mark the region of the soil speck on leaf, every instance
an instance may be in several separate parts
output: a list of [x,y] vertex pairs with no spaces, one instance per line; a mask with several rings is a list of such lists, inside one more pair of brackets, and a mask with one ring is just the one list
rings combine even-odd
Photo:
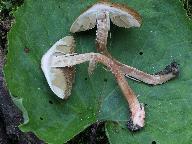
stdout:
[[49,103],[52,104],[54,103],[50,100]]
[[27,53],[31,52],[30,51],[30,49],[28,48],[24,48],[24,52]]

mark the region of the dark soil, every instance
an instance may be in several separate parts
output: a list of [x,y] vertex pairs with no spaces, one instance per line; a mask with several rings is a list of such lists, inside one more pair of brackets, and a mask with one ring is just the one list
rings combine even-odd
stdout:
[[[12,23],[14,19],[12,15],[12,11],[13,11],[19,6],[23,3],[23,0],[0,0],[0,144],[40,144],[44,143],[44,142],[37,138],[32,132],[24,133],[19,130],[18,125],[22,123],[23,121],[22,115],[20,110],[15,106],[12,100],[6,87],[5,81],[4,81],[2,69],[5,62],[5,57],[7,50],[7,33],[10,29],[11,27],[11,23]],[[68,144],[76,144],[80,143],[85,144],[98,144],[96,143],[107,144],[108,140],[105,134],[104,125],[103,121],[102,123],[99,122],[89,127],[78,135],[68,142]],[[180,1],[184,2],[184,6],[187,11],[189,17],[192,17],[192,0],[182,0]]]
[[10,15],[11,10],[18,5],[23,1],[9,1],[12,3],[12,7],[9,7],[9,8],[4,5],[4,1],[1,1],[0,5],[2,9],[1,13],[0,14],[0,144],[37,144],[35,143],[41,144],[42,142],[35,135],[30,132],[28,133],[24,133],[19,130],[18,125],[23,122],[21,111],[16,107],[12,101],[8,91],[6,87],[5,81],[4,81],[2,69],[5,62],[5,56],[7,48],[7,41],[6,36],[7,38],[7,33],[11,27],[11,23],[13,19],[12,15]]

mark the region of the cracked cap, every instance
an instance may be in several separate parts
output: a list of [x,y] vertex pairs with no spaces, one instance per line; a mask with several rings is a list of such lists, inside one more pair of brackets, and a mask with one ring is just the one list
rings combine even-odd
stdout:
[[66,36],[55,43],[43,56],[41,60],[41,67],[43,71],[47,81],[51,89],[59,98],[66,99],[71,94],[72,84],[74,79],[75,73],[75,68],[73,67],[58,68],[52,67],[51,66],[53,56],[66,54],[71,53],[75,52],[74,51],[75,44],[74,39],[72,36]]
[[97,14],[99,12],[108,12],[111,20],[114,24],[120,27],[128,28],[133,27],[140,27],[141,23],[141,18],[139,14],[134,10],[126,6],[121,4],[117,4],[108,2],[100,2],[96,4],[95,4],[79,16],[72,25],[70,29],[71,32],[73,33],[77,32],[84,31],[94,28],[96,24]]

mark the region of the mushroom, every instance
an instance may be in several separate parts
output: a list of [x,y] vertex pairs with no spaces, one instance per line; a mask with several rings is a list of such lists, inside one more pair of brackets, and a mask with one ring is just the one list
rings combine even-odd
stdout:
[[[135,131],[140,130],[143,126],[144,128],[144,122],[145,116],[144,105],[138,101],[137,97],[129,86],[125,78],[125,73],[123,72],[129,70],[129,72],[132,76],[142,80],[147,83],[152,84],[156,84],[166,82],[171,76],[172,78],[173,72],[176,76],[178,73],[178,65],[174,62],[167,66],[164,70],[153,76],[151,75],[145,75],[145,73],[129,66],[126,66],[126,70],[122,69],[122,66],[115,62],[110,58],[102,54],[98,53],[90,53],[78,54],[74,53],[76,54],[68,54],[56,56],[53,56],[52,61],[51,67],[56,68],[62,68],[69,67],[86,62],[94,61],[95,62],[99,62],[106,66],[114,75],[121,90],[127,101],[129,105],[131,116],[129,121],[128,122],[128,127],[131,131]],[[143,79],[142,76],[146,76],[146,79]],[[157,79],[152,79],[155,77]],[[169,73],[168,75],[166,74]]]
[[107,45],[108,31],[110,31],[110,20],[116,25],[120,27],[128,28],[133,27],[140,27],[141,23],[141,18],[139,14],[134,10],[124,5],[107,2],[100,2],[95,4],[79,16],[72,25],[70,29],[72,33],[83,31],[94,28],[96,24],[97,26],[96,39],[96,45],[97,51],[111,57],[107,50]]
[[107,66],[112,72],[115,76],[120,87],[129,104],[131,113],[131,118],[129,123],[129,127],[134,131],[139,129],[144,126],[145,111],[144,110],[143,104],[140,104],[137,98],[134,93],[129,86],[125,79],[124,74],[116,63],[115,63],[109,58],[101,54],[97,53],[92,53],[78,54],[78,55],[74,53],[74,49],[75,45],[74,43],[74,39],[72,36],[68,36],[61,39],[54,44],[43,56],[41,62],[41,66],[48,83],[52,91],[59,97],[63,99],[66,99],[71,94],[72,84],[74,77],[74,65],[82,63],[88,61],[92,61],[99,62]]
[[62,99],[66,99],[70,96],[73,82],[75,74],[75,68],[73,67],[69,67],[61,68],[51,67],[51,63],[54,56],[57,56],[62,55],[66,53],[73,53],[75,45],[73,37],[69,36],[66,36],[55,43],[43,56],[41,62],[41,67],[43,71],[49,86],[50,86],[51,90],[60,98]]
[[144,82],[151,84],[155,84],[162,83],[166,81],[171,77],[173,77],[173,74],[178,74],[178,68],[175,62],[168,66],[162,71],[155,75],[150,75],[138,70],[135,68],[128,66],[123,66],[110,58],[102,54],[98,53],[92,53],[78,54],[74,53],[75,42],[73,36],[67,36],[54,44],[42,58],[41,65],[42,63],[42,69],[44,73],[48,83],[51,89],[58,97],[62,98],[66,98],[71,95],[72,84],[74,77],[74,65],[89,61],[94,63],[99,62],[108,67],[115,77],[119,86],[129,105],[131,114],[130,120],[128,122],[128,128],[133,131],[138,130],[144,126],[145,113],[143,104],[139,102],[136,96],[132,90],[129,86],[125,78],[125,73],[129,73],[133,77]]
[[[111,58],[113,57],[110,54],[107,50],[107,42],[108,32],[110,29],[110,20],[116,25],[120,27],[130,28],[131,27],[140,27],[141,23],[141,18],[139,14],[134,10],[124,5],[107,2],[100,2],[95,4],[79,16],[72,25],[70,29],[71,32],[73,33],[77,32],[84,31],[94,28],[97,23],[96,41],[96,45],[97,51]],[[170,68],[170,71],[166,73],[162,73],[159,75],[151,75],[121,63],[113,58],[113,59],[116,64],[121,65],[121,68],[123,72],[124,72],[126,77],[132,78],[133,77],[138,80],[146,83],[154,85],[161,84],[177,76],[178,72],[178,67],[176,63],[170,64],[173,68]],[[90,75],[92,73],[95,68],[96,63],[94,61],[90,61],[88,70]]]
[[143,104],[140,104],[136,96],[132,90],[129,86],[125,78],[125,76],[120,67],[118,64],[114,63],[114,61],[110,58],[104,55],[97,53],[87,53],[83,54],[69,54],[57,55],[52,57],[52,61],[50,66],[53,68],[62,68],[74,66],[74,65],[83,63],[88,61],[92,61],[99,62],[108,67],[114,75],[116,78],[117,82],[121,89],[123,94],[125,97],[129,105],[131,114],[130,120],[128,122],[128,128],[133,131],[137,131],[138,130],[144,126],[144,123],[145,113]]

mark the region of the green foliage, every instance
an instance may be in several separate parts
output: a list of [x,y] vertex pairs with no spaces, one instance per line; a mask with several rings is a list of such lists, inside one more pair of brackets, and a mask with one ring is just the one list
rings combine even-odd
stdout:
[[[143,24],[141,28],[133,28],[129,30],[112,26],[111,34],[112,36],[108,44],[109,50],[115,58],[127,64],[150,73],[154,73],[163,69],[166,65],[175,60],[180,64],[180,76],[176,79],[159,86],[150,86],[130,80],[128,82],[138,96],[139,100],[146,104],[146,126],[142,131],[135,133],[129,132],[126,127],[126,123],[129,117],[129,113],[128,106],[112,74],[107,71],[99,64],[93,75],[89,77],[87,71],[88,64],[82,64],[76,67],[76,77],[71,96],[67,101],[60,100],[53,94],[48,85],[40,67],[40,61],[43,54],[59,39],[69,34],[69,29],[71,24],[84,9],[96,1],[90,0],[85,1],[55,0],[26,0],[19,10],[15,12],[16,22],[9,33],[9,46],[7,58],[7,63],[4,69],[7,83],[12,95],[21,99],[25,108],[28,113],[28,117],[25,112],[25,118],[30,118],[28,123],[20,127],[24,131],[34,131],[40,138],[49,143],[59,144],[66,142],[90,125],[98,121],[106,121],[106,130],[110,142],[115,144],[134,143],[144,143],[148,144],[155,140],[158,143],[182,143],[186,144],[191,142],[192,116],[190,113],[192,108],[192,96],[191,91],[192,79],[192,25],[185,15],[181,2],[173,0],[161,0],[157,1],[149,0],[120,0],[114,1],[127,4],[140,12],[143,18]],[[83,32],[75,35],[77,45],[76,50],[79,53],[95,51],[95,29],[88,32]],[[143,51],[143,55],[138,54]]]

